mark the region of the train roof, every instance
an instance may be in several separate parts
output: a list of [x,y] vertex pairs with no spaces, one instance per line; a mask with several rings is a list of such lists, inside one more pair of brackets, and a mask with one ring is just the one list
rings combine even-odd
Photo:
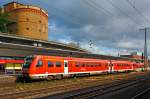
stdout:
[[[55,59],[62,60],[62,61],[66,59],[66,60],[73,61],[88,61],[86,62],[90,61],[94,61],[97,62],[95,61],[100,62],[109,62],[110,60],[97,59],[87,58],[80,58],[68,57],[54,56],[38,55],[34,55],[34,57],[38,57],[49,58]],[[133,62],[124,60],[111,60],[112,63],[135,63],[137,62]]]
[[53,56],[47,56],[39,55],[35,55],[35,57],[41,57],[46,58],[50,58],[62,60],[66,60],[64,59],[71,61],[80,61],[78,60],[83,61],[99,61],[97,62],[101,61],[104,62],[104,61],[108,62],[108,60],[97,59],[85,58],[77,58],[71,57],[67,57]]
[[111,60],[112,63],[136,63],[134,62],[128,61],[116,60]]

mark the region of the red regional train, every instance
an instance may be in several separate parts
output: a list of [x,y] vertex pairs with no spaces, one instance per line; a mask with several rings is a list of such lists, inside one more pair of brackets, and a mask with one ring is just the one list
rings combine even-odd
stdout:
[[141,63],[139,63],[127,61],[107,60],[95,59],[81,58],[65,57],[51,56],[35,55],[31,57],[26,57],[25,62],[22,69],[22,75],[23,79],[29,79],[27,78],[34,79],[53,79],[67,77],[72,77],[84,74],[92,75],[93,74],[109,73],[116,72],[132,71],[138,68],[140,68],[144,65]]

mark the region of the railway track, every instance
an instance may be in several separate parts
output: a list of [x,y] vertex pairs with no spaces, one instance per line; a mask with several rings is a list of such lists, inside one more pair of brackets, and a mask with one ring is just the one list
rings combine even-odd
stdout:
[[[43,86],[43,88],[34,89],[34,88],[31,90],[15,90],[8,87],[7,89],[7,86],[5,90],[6,92],[8,88],[8,92],[6,93],[2,91],[4,90],[0,90],[0,97],[3,99],[3,98],[6,99],[24,98],[33,98],[42,97],[58,93],[60,93],[68,91],[76,90],[81,89],[87,87],[86,85],[90,84],[90,83],[94,85],[100,85],[100,83],[103,87],[105,85],[102,85],[103,82],[107,82],[106,85],[108,85],[109,83],[109,86],[111,82],[112,84],[113,82],[114,86],[118,86],[116,85],[120,83],[115,83],[121,80],[123,80],[119,78],[119,77],[113,80],[111,80],[111,75],[109,79],[108,78],[104,79],[101,79],[97,77],[94,77],[90,79],[89,78],[82,82],[78,83],[68,83],[71,81],[67,81],[63,84],[59,85],[59,83],[56,84],[56,86]],[[134,75],[133,74],[131,78],[133,78],[136,76]],[[95,80],[90,80],[92,79],[97,79]],[[143,74],[142,74],[143,76],[145,75]],[[125,79],[124,82],[126,81]],[[82,78],[81,80],[83,80]]]
[[149,80],[150,80],[150,77],[145,76],[145,77],[140,78],[142,77],[140,77],[136,79],[125,80],[121,80],[107,85],[97,86],[96,87],[86,88],[82,90],[78,90],[67,93],[59,94],[47,97],[44,98],[46,98],[59,99],[57,98],[62,99],[91,99],[101,96],[109,94],[115,91],[122,90],[120,89],[126,88],[130,86],[135,86],[133,85],[139,84],[140,86],[141,82],[143,82]]
[[[70,88],[74,89],[78,87],[75,87],[79,85],[79,83],[75,83],[73,84],[71,83],[67,84],[68,83],[61,85],[57,85],[54,87],[39,88],[39,89],[32,90],[28,91],[30,90],[26,91],[28,90],[23,91],[25,90],[21,91],[23,90],[17,90],[17,91],[12,89],[13,87],[10,88],[9,86],[7,89],[7,87],[1,90],[0,91],[1,92],[0,97],[2,98],[13,99],[11,98],[26,97],[27,95],[27,98],[32,98],[32,96],[35,96],[40,94],[51,93],[51,94],[56,91],[60,90],[62,91],[66,91],[66,89],[70,89]],[[96,80],[98,81],[94,84],[102,82],[107,81],[107,82],[111,80],[109,79],[102,79],[97,80],[99,78],[96,77],[92,79],[97,79]],[[86,79],[88,80],[83,82],[86,83],[93,83],[93,80],[92,81],[88,81],[91,79]],[[2,92],[5,91],[4,90],[9,92],[6,93]]]
[[141,97],[149,92],[150,92],[150,88],[148,88],[143,91],[139,93],[132,97],[130,98],[133,99],[141,99]]

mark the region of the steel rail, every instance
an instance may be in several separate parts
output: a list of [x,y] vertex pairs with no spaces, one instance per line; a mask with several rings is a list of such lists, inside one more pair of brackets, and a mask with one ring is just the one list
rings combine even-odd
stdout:
[[148,88],[143,91],[139,93],[132,97],[130,98],[133,99],[137,99],[141,96],[150,91],[150,88]]
[[121,80],[117,82],[114,82],[113,84],[98,86],[88,89],[81,90],[77,90],[74,92],[67,94],[61,95],[55,96],[57,95],[53,96],[48,97],[50,98],[55,98],[60,97],[62,99],[86,99],[84,98],[88,99],[92,98],[106,94],[110,93],[114,91],[120,90],[120,89],[128,87],[136,84],[142,81],[146,81],[146,80],[150,79],[150,77],[147,77],[143,76],[145,77],[140,77],[136,79],[132,80]]
[[[0,96],[1,98],[4,97],[8,99],[26,97],[30,97],[35,96],[40,94],[44,94],[51,95],[46,93],[51,93],[55,94],[55,90],[56,91],[59,91],[57,92],[56,93],[60,92],[60,89],[62,93],[63,92],[65,92],[63,91],[67,89],[69,91],[68,89],[73,88],[75,89],[76,87],[76,90],[78,85],[80,85],[76,83],[74,84],[66,84],[65,86],[65,84],[52,87],[41,88],[32,90],[20,91],[18,91],[10,93],[9,92],[7,93],[1,93]],[[101,79],[97,81],[97,84],[101,82],[110,81],[112,82],[108,82],[107,84],[102,84],[97,86],[98,89],[98,86],[103,86],[103,87],[109,84],[110,85],[112,85],[112,83],[116,85],[116,87],[118,83],[115,82],[122,81],[125,83],[126,80],[117,79],[112,81],[110,79]],[[141,76],[137,78],[139,79],[144,77],[140,77],[143,76],[148,76],[144,74],[143,75],[139,75]],[[90,83],[94,81],[85,81],[87,82],[83,82],[86,83]],[[129,81],[131,81],[130,79],[134,79],[132,78],[129,79]],[[107,88],[109,87],[108,85]]]

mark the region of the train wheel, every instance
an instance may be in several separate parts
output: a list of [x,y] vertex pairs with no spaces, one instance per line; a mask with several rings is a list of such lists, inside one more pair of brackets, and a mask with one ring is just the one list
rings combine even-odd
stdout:
[[49,80],[53,80],[54,78],[54,76],[50,75],[47,77],[48,82]]
[[23,77],[21,77],[17,76],[15,82],[24,82]]
[[56,75],[56,79],[62,79],[64,77],[61,75]]
[[76,73],[75,75],[74,73],[73,78],[75,78],[76,80],[77,76]]

